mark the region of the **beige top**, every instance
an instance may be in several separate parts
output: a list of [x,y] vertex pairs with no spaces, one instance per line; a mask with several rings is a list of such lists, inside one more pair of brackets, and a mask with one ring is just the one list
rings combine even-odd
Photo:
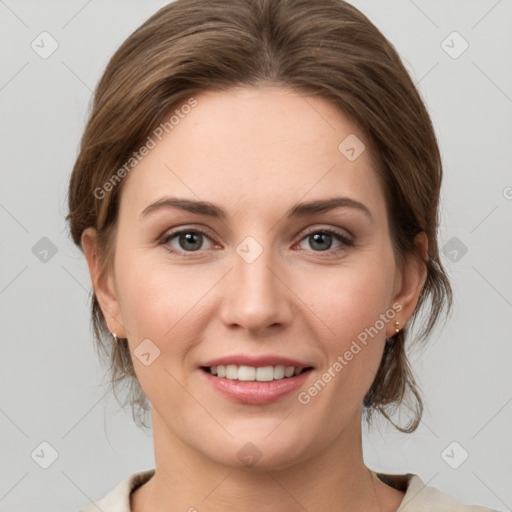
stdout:
[[[456,501],[448,495],[431,486],[426,486],[418,475],[411,474],[395,475],[377,473],[378,477],[387,484],[393,487],[406,492],[401,504],[396,512],[499,512],[485,507],[464,505]],[[156,470],[152,469],[146,471],[135,473],[124,479],[102,499],[83,508],[79,512],[117,512],[131,512],[130,503],[130,493],[148,481],[154,474]]]

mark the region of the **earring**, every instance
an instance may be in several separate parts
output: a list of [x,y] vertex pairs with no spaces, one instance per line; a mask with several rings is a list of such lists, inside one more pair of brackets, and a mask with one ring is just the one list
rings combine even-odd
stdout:
[[114,339],[114,341],[117,345],[118,341],[118,338],[116,333],[111,333]]
[[400,322],[396,321],[395,322],[395,333],[399,333],[401,329],[400,328]]

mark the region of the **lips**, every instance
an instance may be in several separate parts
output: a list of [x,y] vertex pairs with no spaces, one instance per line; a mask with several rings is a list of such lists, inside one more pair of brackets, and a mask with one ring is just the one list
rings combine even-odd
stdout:
[[250,356],[241,354],[239,355],[232,355],[210,360],[200,365],[203,367],[225,366],[230,365],[256,367],[278,366],[291,367],[301,370],[308,367],[313,367],[313,365],[309,363],[286,357],[272,355],[262,356]]
[[206,371],[215,376],[232,380],[245,381],[253,381],[266,382],[274,380],[280,380],[284,378],[289,378],[298,375],[302,372],[307,370],[308,368],[301,369],[290,366],[285,367],[281,365],[271,366],[255,367],[243,365],[220,365],[209,367],[201,367]]
[[263,356],[255,357],[234,355],[210,361],[200,367],[216,377],[242,381],[253,381],[266,382],[295,376],[313,367],[293,359],[277,356]]
[[313,366],[305,362],[285,357],[271,355],[254,357],[243,355],[234,355],[206,361],[200,368],[205,376],[207,381],[215,389],[230,400],[240,403],[256,405],[263,405],[279,400],[300,387],[308,377]]

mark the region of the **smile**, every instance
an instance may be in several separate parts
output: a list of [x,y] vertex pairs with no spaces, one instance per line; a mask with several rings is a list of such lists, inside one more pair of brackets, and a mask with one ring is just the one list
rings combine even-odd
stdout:
[[222,365],[207,367],[202,367],[203,370],[217,377],[231,380],[244,381],[249,381],[268,382],[276,380],[280,380],[298,375],[303,372],[311,369],[311,367],[301,368],[290,366],[285,366],[281,365],[257,367],[253,366],[228,364],[230,365]]

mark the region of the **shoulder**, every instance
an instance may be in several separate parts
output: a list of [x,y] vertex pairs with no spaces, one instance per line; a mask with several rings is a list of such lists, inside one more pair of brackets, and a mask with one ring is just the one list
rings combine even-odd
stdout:
[[[405,496],[396,512],[500,512],[495,510],[481,506],[463,504],[455,500],[447,494],[432,486],[426,486],[418,475],[412,474],[398,475],[377,473],[380,480],[393,487],[405,491]],[[100,510],[104,512],[131,512],[130,505],[130,495],[133,490],[147,482],[154,474],[156,470],[152,469],[129,475],[121,481],[102,499],[83,508],[78,512],[96,512]]]
[[417,475],[410,473],[403,475],[382,474],[378,472],[378,477],[387,484],[398,489],[405,491],[405,495],[399,507],[396,512],[499,512],[492,509],[476,505],[469,505],[463,504],[457,501],[449,495],[432,486],[425,485],[421,478]]
[[130,505],[130,496],[133,490],[147,482],[155,474],[155,469],[151,469],[144,471],[135,473],[128,476],[122,480],[103,498],[82,508],[79,512],[98,512],[99,509],[103,512],[131,512]]

